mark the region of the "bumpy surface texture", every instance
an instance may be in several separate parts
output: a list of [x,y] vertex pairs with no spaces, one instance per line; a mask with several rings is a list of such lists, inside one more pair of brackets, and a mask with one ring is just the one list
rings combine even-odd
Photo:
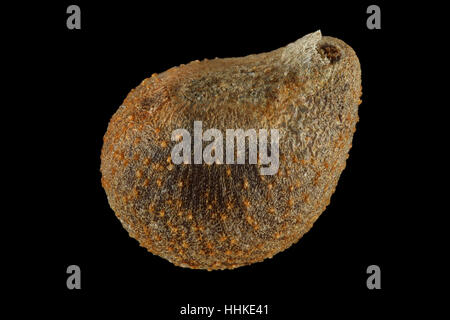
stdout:
[[[285,47],[270,52],[243,57],[196,61],[173,68],[145,80],[129,93],[122,105],[111,119],[105,136],[101,157],[102,184],[106,192],[110,205],[130,235],[151,252],[164,258],[179,266],[200,269],[229,269],[258,262],[271,257],[299,240],[310,228],[329,203],[347,159],[358,118],[358,106],[361,101],[361,78],[359,61],[353,50],[342,41],[331,37],[323,37],[318,30]],[[259,165],[195,164],[174,165],[170,157],[172,148],[177,142],[171,141],[171,131],[183,127],[193,134],[193,122],[203,121],[203,129],[216,128],[225,133],[225,129],[278,129],[280,134],[280,166],[276,175],[264,176],[259,174]]]

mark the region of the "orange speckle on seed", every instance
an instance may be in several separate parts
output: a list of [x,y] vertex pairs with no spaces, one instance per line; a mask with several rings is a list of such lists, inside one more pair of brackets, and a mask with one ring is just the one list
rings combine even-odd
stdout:
[[309,203],[309,194],[305,193],[303,195],[303,199],[305,203]]
[[176,234],[178,230],[176,227],[171,226],[169,227],[172,233]]

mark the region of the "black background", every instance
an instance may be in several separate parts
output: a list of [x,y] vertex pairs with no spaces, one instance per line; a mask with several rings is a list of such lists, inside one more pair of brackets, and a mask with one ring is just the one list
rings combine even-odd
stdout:
[[[402,152],[399,101],[405,88],[401,87],[403,68],[398,62],[404,52],[395,48],[401,45],[397,39],[405,30],[398,18],[404,14],[400,8],[378,1],[382,14],[382,30],[368,30],[366,26],[368,0],[353,4],[317,2],[231,3],[143,3],[127,1],[120,4],[82,1],[62,2],[55,4],[39,5],[40,14],[30,21],[36,26],[28,43],[34,61],[33,80],[36,86],[44,86],[46,94],[39,99],[39,133],[44,144],[31,145],[42,178],[33,185],[38,195],[33,201],[36,237],[27,244],[29,261],[39,261],[37,297],[44,299],[39,308],[65,307],[70,313],[105,312],[141,313],[148,319],[197,319],[178,315],[180,307],[188,304],[221,307],[225,304],[269,304],[270,316],[252,316],[264,319],[301,318],[304,313],[355,316],[383,315],[390,309],[403,310],[399,298],[412,293],[408,288],[408,259],[411,243],[404,233],[406,216],[412,213],[401,208],[400,195],[404,185]],[[348,161],[330,205],[307,234],[296,245],[264,262],[232,270],[211,272],[179,268],[149,253],[127,234],[109,206],[100,182],[100,150],[109,119],[121,104],[129,91],[150,75],[196,59],[241,56],[277,49],[319,28],[324,35],[340,38],[353,47],[360,60],[362,70],[363,102],[359,110],[360,119]],[[66,268],[72,264],[80,265],[82,273],[82,290],[66,289]],[[368,290],[366,268],[373,263],[381,267],[381,290]],[[81,7],[81,30],[68,30],[66,9],[72,3]],[[29,96],[24,93],[20,98],[26,102]]]

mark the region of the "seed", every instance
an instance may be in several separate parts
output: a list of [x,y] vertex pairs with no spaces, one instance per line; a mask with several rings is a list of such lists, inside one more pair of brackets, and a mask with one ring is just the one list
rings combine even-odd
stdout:
[[[358,58],[349,46],[337,38],[323,37],[319,30],[281,48],[268,53],[239,58],[206,60],[176,67],[145,80],[129,94],[110,122],[105,136],[101,157],[102,182],[111,205],[123,225],[142,246],[179,266],[200,269],[231,269],[264,260],[284,250],[296,242],[308,231],[329,202],[347,159],[357,121],[361,92],[361,73]],[[278,129],[280,133],[280,160],[278,173],[262,177],[258,168],[263,165],[259,159],[259,164],[173,164],[170,151],[177,142],[171,140],[171,132],[182,127],[192,133],[194,121],[201,121],[204,125],[224,132],[228,129]],[[140,188],[138,197],[132,196],[136,186]]]

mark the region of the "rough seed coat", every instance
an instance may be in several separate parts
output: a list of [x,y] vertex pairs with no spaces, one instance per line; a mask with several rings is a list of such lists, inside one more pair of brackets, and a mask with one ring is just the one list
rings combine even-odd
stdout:
[[[106,192],[110,205],[130,235],[151,252],[162,257],[179,266],[200,269],[230,269],[262,261],[289,247],[300,239],[310,228],[329,203],[347,159],[358,118],[358,106],[361,102],[361,78],[359,61],[353,50],[341,40],[324,36],[318,31],[307,35],[283,48],[270,52],[243,57],[197,61],[170,69],[158,75],[154,74],[130,92],[121,106],[111,119],[105,136],[101,157],[102,184]],[[216,128],[225,133],[225,129],[278,129],[280,134],[280,164],[278,173],[272,176],[259,175],[259,165],[193,164],[173,165],[170,156],[172,147],[171,134],[174,129],[184,128],[192,133],[194,120],[203,121],[203,129]]]

